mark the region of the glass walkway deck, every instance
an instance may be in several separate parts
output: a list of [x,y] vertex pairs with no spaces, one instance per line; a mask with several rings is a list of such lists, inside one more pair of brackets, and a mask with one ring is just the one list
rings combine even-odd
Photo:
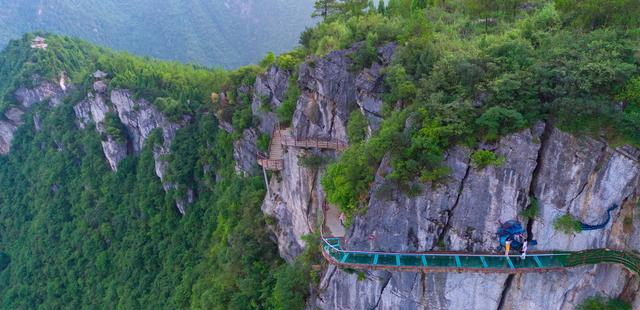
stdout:
[[395,271],[454,272],[503,273],[516,273],[556,271],[585,264],[610,263],[620,263],[629,269],[637,273],[640,265],[640,259],[638,255],[632,253],[602,249],[576,252],[529,253],[524,260],[518,255],[471,254],[460,252],[395,253],[383,252],[350,251],[341,249],[341,238],[325,238],[323,242],[323,255],[330,263],[344,268],[363,269],[377,269]]

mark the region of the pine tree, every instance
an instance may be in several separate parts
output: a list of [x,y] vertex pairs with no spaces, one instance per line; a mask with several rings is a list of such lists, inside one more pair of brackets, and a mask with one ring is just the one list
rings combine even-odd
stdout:
[[386,15],[385,5],[384,0],[379,0],[377,8],[378,13],[382,15]]
[[412,0],[411,7],[411,9],[412,11],[419,10],[426,8],[427,4],[427,1],[425,0]]
[[368,4],[368,0],[342,0],[339,6],[341,13],[341,14],[346,15],[348,14],[353,16],[354,15],[361,15],[364,11]]
[[372,13],[376,12],[376,10],[373,0],[368,0],[367,11],[367,13],[372,14]]
[[330,17],[334,16],[338,11],[338,5],[337,0],[316,0],[314,6],[314,12],[312,13],[312,17],[321,17],[325,20]]

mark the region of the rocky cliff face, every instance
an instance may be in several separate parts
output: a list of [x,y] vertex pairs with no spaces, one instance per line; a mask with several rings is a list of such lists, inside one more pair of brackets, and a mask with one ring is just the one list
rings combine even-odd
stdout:
[[289,84],[289,80],[291,73],[287,70],[280,69],[276,66],[271,66],[266,73],[257,76],[253,89],[252,103],[251,107],[254,115],[258,120],[258,124],[257,128],[260,132],[271,135],[278,122],[278,118],[274,111],[281,106],[284,96]]
[[[438,240],[449,249],[471,251],[491,251],[495,246],[495,231],[500,222],[515,218],[527,222],[520,214],[534,196],[538,201],[541,213],[531,224],[531,230],[540,250],[576,250],[599,247],[637,249],[640,223],[637,218],[638,158],[623,150],[612,148],[605,143],[588,138],[578,138],[547,125],[540,124],[531,129],[502,138],[494,147],[496,153],[506,157],[505,165],[478,170],[469,166],[469,150],[454,148],[448,153],[446,162],[453,172],[446,184],[425,184],[421,195],[410,198],[400,193],[390,197],[375,195],[384,183],[381,177],[388,166],[383,162],[373,187],[367,213],[356,219],[347,236],[349,249],[397,251],[425,251],[438,249]],[[573,309],[585,298],[595,295],[617,296],[624,293],[636,297],[638,279],[618,266],[604,265],[578,268],[559,273],[515,275],[457,274],[452,273],[438,274],[368,272],[364,280],[358,281],[356,276],[331,266],[323,279],[316,306],[323,309]],[[606,209],[613,203],[622,204],[622,209],[614,213],[611,223],[603,230],[567,235],[554,230],[551,225],[556,217],[568,212],[588,223],[602,221],[606,216]]]
[[[154,106],[144,99],[134,100],[132,95],[128,90],[116,89],[108,93],[105,81],[95,81],[92,92],[88,93],[87,97],[76,105],[74,109],[80,128],[87,128],[90,124],[94,124],[95,128],[102,136],[102,144],[105,156],[112,170],[116,171],[121,160],[130,154],[139,154],[153,130],[160,130],[162,138],[162,144],[153,147],[156,174],[161,180],[166,191],[176,187],[176,185],[165,181],[167,165],[162,156],[169,155],[171,144],[177,132],[181,128],[190,120],[186,117],[179,123],[171,122]],[[114,137],[107,129],[107,118],[110,113],[115,117],[115,121],[119,122],[124,130],[121,137]],[[176,202],[178,210],[184,215],[186,204],[191,203],[194,198],[193,190],[187,190],[187,196],[183,199]]]
[[[350,113],[361,104],[373,107],[381,107],[382,101],[379,97],[382,66],[388,63],[395,45],[391,44],[379,50],[379,62],[359,72],[351,72],[350,67],[352,63],[350,56],[357,48],[333,52],[322,58],[315,58],[301,65],[297,82],[302,94],[298,100],[292,123],[292,132],[295,137],[303,139],[310,138],[326,138],[347,141],[346,129]],[[265,198],[262,208],[263,212],[274,219],[276,223],[274,230],[278,238],[278,243],[281,255],[291,262],[304,248],[303,236],[316,230],[319,225],[317,211],[324,203],[325,194],[319,181],[324,168],[303,167],[299,163],[299,158],[311,154],[331,158],[336,156],[334,151],[307,150],[290,147],[285,149],[284,160],[284,169],[271,178],[269,186],[271,195]],[[276,80],[267,83],[276,84]]]
[[[16,90],[14,94],[17,104],[8,108],[0,118],[0,154],[5,154],[9,153],[15,132],[24,122],[23,116],[26,112],[37,104],[48,101],[49,106],[54,107],[58,105],[67,93],[67,87],[62,82],[57,84],[46,81],[35,81],[36,87],[32,88],[21,87]],[[34,122],[37,129],[40,125],[35,118]]]
[[[577,250],[598,247],[637,249],[640,245],[640,227],[638,201],[639,151],[631,148],[615,148],[599,140],[567,134],[549,124],[539,123],[529,129],[504,137],[493,145],[480,146],[506,158],[505,163],[498,167],[474,168],[470,163],[471,149],[455,146],[447,152],[445,161],[452,172],[445,182],[420,184],[420,194],[409,197],[386,182],[384,176],[390,172],[387,158],[381,163],[371,190],[366,214],[356,217],[346,236],[348,249],[408,252],[444,249],[485,252],[496,250],[495,233],[501,222],[516,218],[525,223],[542,250]],[[311,309],[572,309],[585,298],[596,294],[627,297],[640,307],[639,280],[618,266],[604,265],[579,268],[558,273],[510,275],[440,273],[432,274],[369,271],[362,280],[355,274],[330,266],[322,278],[318,293],[308,304]],[[390,59],[394,46],[390,45],[379,49],[379,62],[358,72],[350,72],[350,55],[356,48],[333,52],[322,58],[312,59],[301,66],[298,81],[302,94],[298,100],[292,130],[296,137],[345,139],[349,113],[358,108],[368,120],[370,133],[377,130],[381,121],[382,70]],[[318,209],[323,203],[325,195],[319,181],[323,170],[301,167],[297,160],[311,150],[287,148],[284,157],[284,169],[272,175],[269,186],[271,194],[265,198],[262,210],[275,221],[274,227],[281,255],[290,261],[306,246],[300,237],[318,229]],[[606,210],[613,202],[623,206],[612,214],[612,221],[604,230],[568,235],[555,231],[551,225],[556,217],[569,213],[588,223],[597,223],[606,218]],[[529,221],[521,216],[523,210],[533,203],[535,198],[539,207],[539,216]],[[333,151],[314,152],[326,156],[337,156]],[[263,83],[275,83],[272,75]]]

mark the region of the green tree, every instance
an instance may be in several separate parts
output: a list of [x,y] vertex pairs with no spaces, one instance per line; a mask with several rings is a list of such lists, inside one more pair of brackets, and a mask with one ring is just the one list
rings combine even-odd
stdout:
[[384,0],[379,0],[377,7],[377,12],[381,15],[386,15],[385,3]]
[[581,224],[579,220],[573,216],[569,214],[565,214],[555,219],[553,223],[554,230],[560,231],[566,234],[572,234],[581,232],[582,230]]
[[269,51],[271,52],[268,52],[264,59],[260,61],[260,66],[265,68],[275,63],[276,59],[276,58],[273,52]]
[[426,8],[427,6],[427,0],[412,0],[411,7],[412,10],[421,10]]
[[339,8],[337,0],[316,0],[314,4],[314,12],[312,13],[312,17],[322,17],[324,21],[334,16],[338,13],[338,8]]
[[605,298],[598,296],[595,297],[587,298],[579,305],[578,304],[577,310],[630,310],[632,309],[631,305],[621,300],[612,298]]
[[350,145],[351,144],[362,142],[366,138],[367,132],[367,128],[368,124],[366,119],[360,110],[354,110],[350,115],[348,124],[347,125],[347,129],[349,141]]
[[640,2],[635,0],[613,0],[604,2],[599,0],[556,0],[555,3],[559,11],[563,13],[565,20],[578,26],[587,29],[592,29],[609,26],[628,28],[637,27],[640,23],[637,17],[640,13]]
[[342,16],[355,16],[362,15],[365,10],[368,6],[369,0],[341,0],[338,6]]
[[526,122],[523,116],[517,111],[510,109],[496,106],[488,109],[474,122],[481,127],[485,133],[484,138],[490,141],[496,140],[500,136],[507,133],[512,132],[525,126]]

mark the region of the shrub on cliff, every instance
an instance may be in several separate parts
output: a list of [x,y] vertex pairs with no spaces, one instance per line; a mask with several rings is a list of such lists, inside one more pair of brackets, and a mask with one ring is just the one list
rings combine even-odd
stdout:
[[565,214],[555,219],[553,223],[554,230],[560,231],[566,234],[572,234],[582,232],[581,223],[578,219],[573,216],[569,214]]
[[597,297],[593,297],[585,299],[579,306],[578,304],[577,310],[632,310],[631,305],[621,300],[612,298],[606,298],[598,296]]
[[482,169],[488,166],[501,166],[506,160],[506,158],[502,156],[497,156],[494,152],[487,150],[478,150],[471,155],[471,164],[474,168],[478,169]]

